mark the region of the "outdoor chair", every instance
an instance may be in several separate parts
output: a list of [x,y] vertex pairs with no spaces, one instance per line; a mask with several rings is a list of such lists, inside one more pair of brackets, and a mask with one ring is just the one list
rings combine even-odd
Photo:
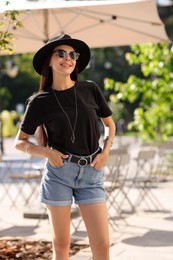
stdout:
[[158,147],[158,162],[157,169],[156,173],[160,181],[164,181],[167,177],[168,176],[173,173],[173,143],[171,142],[165,142],[167,143],[160,144]]
[[5,202],[6,205],[7,203],[11,206],[15,206],[16,200],[16,188],[13,184],[13,180],[9,177],[12,175],[13,175],[14,171],[18,173],[19,169],[23,169],[24,166],[27,161],[26,159],[15,159],[17,160],[11,159],[7,159],[2,158],[2,159],[0,162],[0,182],[1,186],[0,199],[1,205]]
[[34,201],[36,197],[38,201],[38,188],[41,180],[43,168],[44,166],[44,159],[39,157],[32,156],[30,159],[26,160],[24,164],[23,163],[23,167],[12,173],[10,173],[9,177],[10,177],[13,183],[17,188],[16,194],[15,196],[16,200],[14,201],[13,202],[12,206],[15,206],[18,200],[18,198],[22,199],[24,206],[31,206],[32,202],[34,202]]
[[160,202],[159,200],[154,193],[153,190],[157,187],[158,183],[157,177],[155,174],[156,160],[155,155],[156,157],[156,150],[151,148],[149,149],[140,150],[136,159],[136,170],[135,168],[136,173],[134,176],[126,180],[129,184],[129,189],[131,190],[132,188],[136,189],[137,193],[137,197],[134,203],[133,202],[135,209],[138,209],[144,202],[147,206],[147,209],[151,209],[151,206],[154,206],[155,210],[163,209],[163,207]]
[[122,197],[129,203],[132,208],[133,206],[124,188],[125,181],[126,175],[128,172],[128,167],[130,159],[130,157],[128,153],[127,155],[127,150],[119,149],[114,149],[112,150],[111,150],[105,165],[104,170],[104,184],[107,195],[107,203],[109,218],[109,222],[110,224],[113,229],[117,228],[120,226],[120,222],[123,222],[123,224],[127,224],[122,213],[121,203]]

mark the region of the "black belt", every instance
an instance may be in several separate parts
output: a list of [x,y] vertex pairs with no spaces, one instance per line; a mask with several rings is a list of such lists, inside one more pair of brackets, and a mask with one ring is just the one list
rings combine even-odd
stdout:
[[101,148],[97,148],[99,149],[94,153],[88,156],[78,156],[71,154],[70,154],[69,158],[65,159],[69,162],[77,163],[79,166],[83,166],[83,167],[91,163],[97,155],[97,154],[101,152]]

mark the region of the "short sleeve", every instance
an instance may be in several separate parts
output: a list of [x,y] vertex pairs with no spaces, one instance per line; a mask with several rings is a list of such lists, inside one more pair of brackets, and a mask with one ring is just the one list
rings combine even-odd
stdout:
[[20,129],[26,133],[32,135],[35,133],[37,127],[42,124],[42,119],[41,121],[42,116],[41,109],[39,105],[38,99],[37,98],[33,98],[31,99],[30,99],[27,105],[24,116],[22,122],[20,126]]
[[105,118],[112,115],[112,112],[108,105],[108,104],[101,90],[97,84],[95,83],[94,82],[95,88],[95,94],[96,102],[98,107],[97,114],[100,118],[101,117]]

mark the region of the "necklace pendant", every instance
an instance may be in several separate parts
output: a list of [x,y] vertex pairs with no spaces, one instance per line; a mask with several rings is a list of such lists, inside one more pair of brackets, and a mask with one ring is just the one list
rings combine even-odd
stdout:
[[75,136],[74,132],[71,136],[71,142],[74,143],[75,141]]

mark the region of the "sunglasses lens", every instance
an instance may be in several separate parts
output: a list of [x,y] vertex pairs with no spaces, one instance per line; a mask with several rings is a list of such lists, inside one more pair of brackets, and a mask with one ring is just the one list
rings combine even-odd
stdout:
[[65,58],[66,56],[66,51],[62,50],[56,50],[57,53],[60,58]]
[[77,60],[78,59],[80,54],[74,51],[73,51],[69,53],[71,58],[75,60]]

